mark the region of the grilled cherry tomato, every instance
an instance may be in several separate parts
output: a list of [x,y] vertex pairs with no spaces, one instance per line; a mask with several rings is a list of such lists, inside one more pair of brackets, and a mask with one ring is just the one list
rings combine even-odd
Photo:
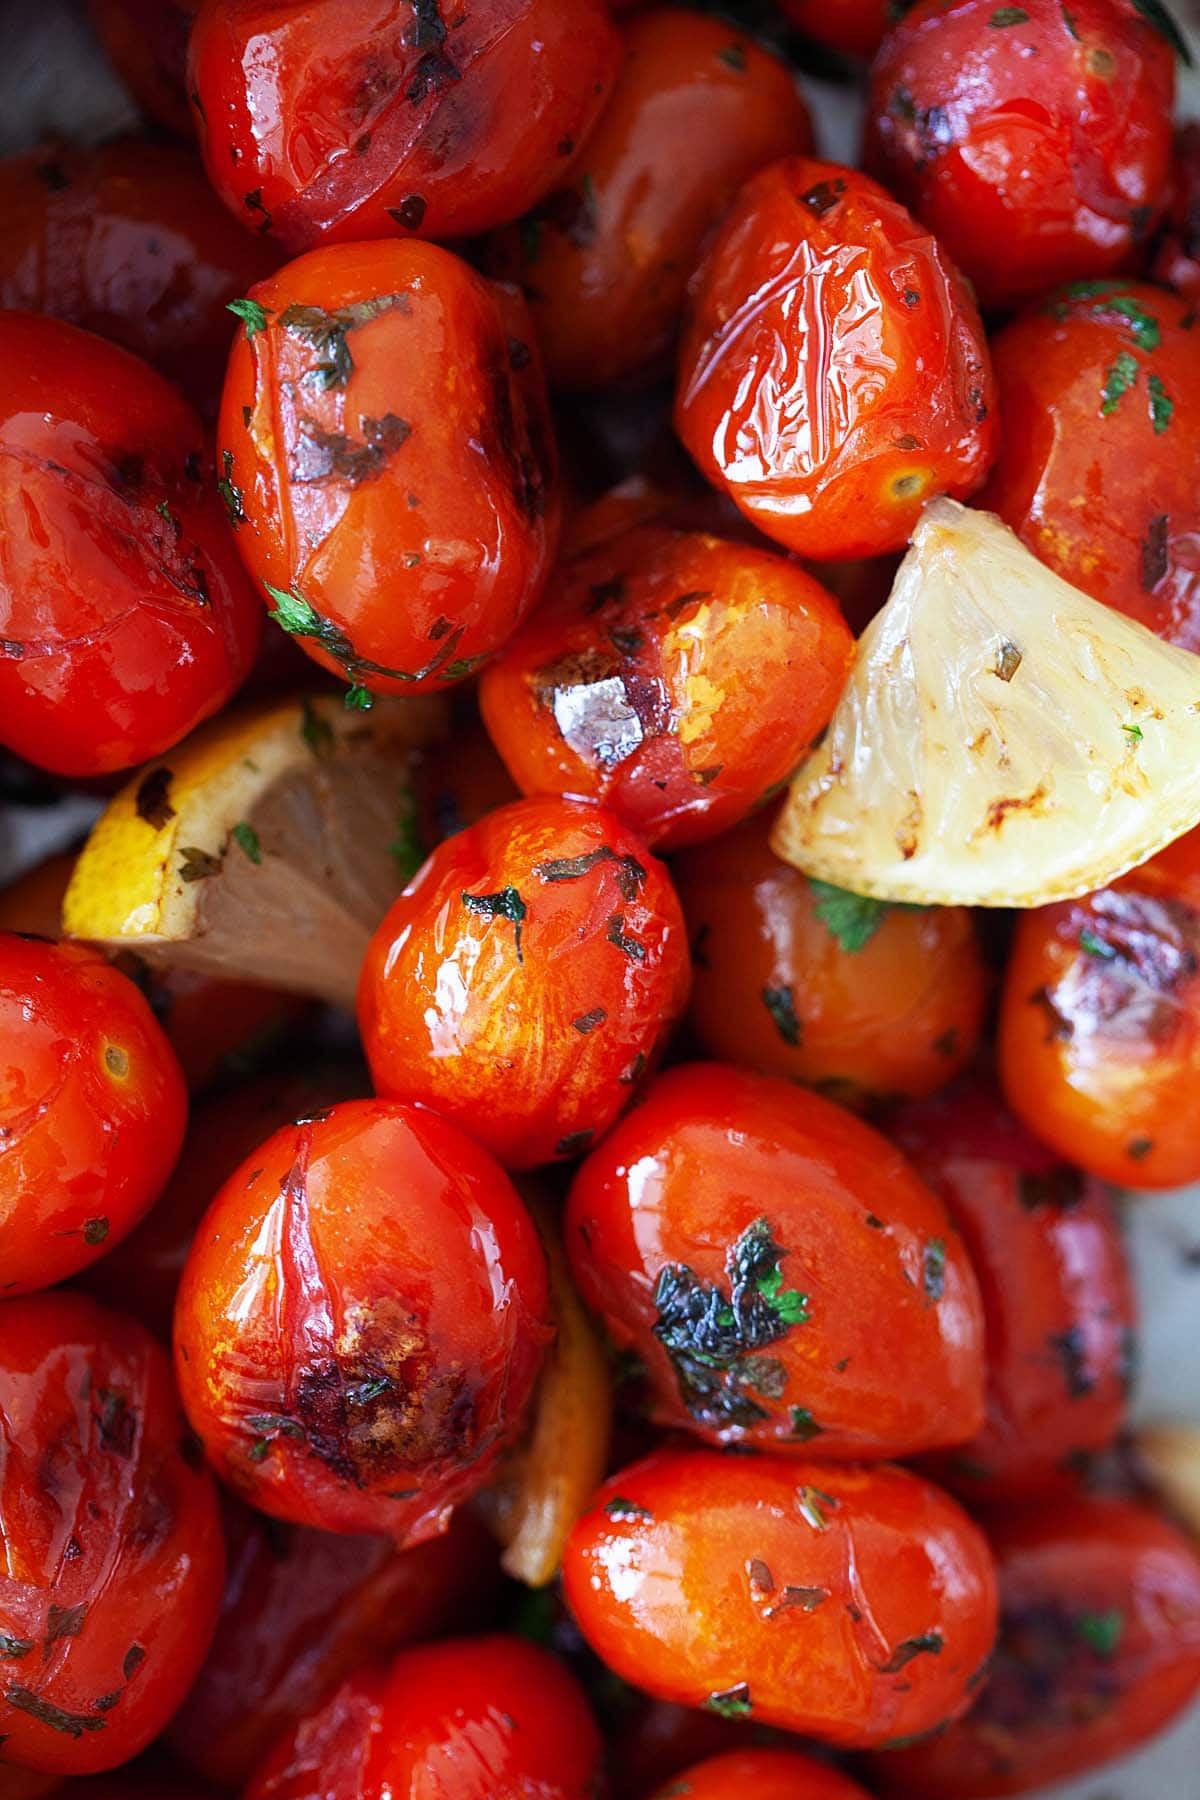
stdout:
[[839,1467],[772,1457],[724,1457],[712,1451],[663,1451],[627,1468],[604,1485],[569,1541],[563,1571],[566,1596],[585,1637],[612,1670],[663,1698],[769,1723],[838,1745],[865,1747],[934,1728],[966,1710],[993,1644],[996,1620],[995,1578],[985,1539],[953,1500],[930,1483],[892,1466]]
[[719,1443],[741,1443],[818,1458],[900,1455],[971,1438],[983,1420],[984,1334],[979,1292],[964,1251],[940,1202],[877,1132],[823,1098],[778,1081],[708,1062],[672,1069],[658,1079],[578,1171],[568,1201],[566,1242],[580,1293],[601,1317],[615,1345],[644,1361],[660,1419]]
[[962,1493],[986,1498],[1019,1497],[1055,1486],[1112,1444],[1121,1425],[1134,1361],[1135,1302],[1117,1217],[1104,1185],[1057,1159],[1012,1118],[990,1085],[977,1080],[892,1117],[888,1131],[944,1202],[965,1240],[983,1294],[988,1344],[987,1420],[979,1437],[940,1461],[938,1472]]
[[355,241],[420,232],[431,238],[461,237],[490,229],[518,216],[555,185],[599,116],[619,65],[622,45],[603,0],[481,0],[465,9],[443,0],[324,0],[299,8],[268,0],[205,0],[191,36],[190,75],[197,126],[213,185],[237,217],[279,238],[291,252],[331,240]]
[[1191,302],[1142,282],[1086,281],[1059,291],[1000,330],[992,342],[1005,434],[1000,456],[980,500],[1015,529],[1033,552],[1068,582],[1186,648],[1200,651],[1200,499],[1190,475],[1191,445],[1200,435],[1200,336],[1192,328]]
[[904,545],[926,501],[941,492],[963,499],[980,485],[998,440],[993,381],[982,327],[969,290],[934,238],[872,179],[838,165],[791,156],[760,171],[742,188],[692,281],[692,309],[681,346],[675,427],[700,468],[767,535],[810,558],[834,560],[875,555]]
[[320,663],[364,691],[409,693],[459,680],[509,636],[540,590],[557,540],[556,469],[543,387],[523,302],[514,290],[485,282],[459,258],[430,244],[394,242],[330,247],[298,259],[239,302],[245,329],[237,336],[226,382],[218,438],[226,504],[246,564],[274,601],[273,617]]
[[21,1293],[57,1282],[87,1266],[128,1233],[161,1193],[183,1140],[187,1102],[179,1065],[139,990],[92,949],[73,944],[54,944],[4,933],[0,943],[0,1295]]
[[214,1626],[223,1571],[223,1552],[215,1490],[181,1416],[166,1356],[139,1324],[77,1295],[48,1294],[0,1304],[0,1431],[6,1449],[0,1469],[0,1538],[6,1550],[0,1569],[0,1723],[6,1761],[66,1775],[116,1767],[150,1744],[177,1708],[202,1662]]
[[895,12],[887,0],[778,0],[782,12],[810,38],[834,50],[869,60],[875,53]]
[[548,1337],[546,1269],[536,1230],[506,1176],[485,1152],[434,1114],[386,1102],[346,1102],[274,1134],[224,1183],[197,1234],[182,1278],[175,1318],[176,1365],[185,1407],[215,1466],[236,1490],[273,1516],[342,1532],[383,1532],[414,1543],[445,1530],[453,1506],[477,1490],[517,1433]]
[[971,1714],[930,1742],[876,1759],[875,1769],[889,1794],[956,1800],[1019,1794],[1079,1774],[1132,1748],[1163,1727],[1200,1689],[1200,1558],[1184,1534],[1145,1506],[1121,1500],[1079,1499],[1069,1504],[1005,1512],[990,1528],[1000,1585],[1002,1627],[986,1685]]
[[699,257],[704,235],[749,175],[777,157],[812,150],[811,122],[792,75],[783,62],[725,23],[682,8],[662,7],[632,19],[626,31],[626,59],[610,101],[568,184],[557,188],[531,214],[491,244],[490,271],[524,284],[552,385],[589,389],[659,369],[667,362],[685,299],[687,280]]
[[557,799],[533,799],[502,807],[440,846],[390,909],[367,950],[359,990],[360,1028],[377,1091],[426,1104],[461,1125],[509,1166],[520,1168],[581,1154],[627,1105],[644,1069],[653,1062],[686,1001],[690,970],[682,915],[666,870],[610,811]]
[[155,121],[181,136],[193,135],[186,88],[188,39],[200,0],[87,0],[89,15],[106,51],[140,107]]
[[1171,152],[1176,32],[1162,9],[1151,18],[1134,0],[1082,0],[1065,11],[1058,0],[1023,0],[1020,6],[996,8],[992,0],[919,0],[895,25],[871,68],[867,138],[867,164],[934,233],[972,282],[985,309],[1015,305],[1062,281],[1104,275],[1124,267],[1151,231],[1165,204]]
[[971,1059],[979,1039],[989,983],[968,909],[891,907],[812,881],[773,855],[768,842],[772,820],[766,813],[713,843],[686,852],[672,863],[691,941],[694,973],[689,1019],[704,1050],[715,1057],[805,1082],[850,1106],[900,1096],[919,1098],[944,1085]]
[[0,743],[55,773],[79,776],[118,771],[164,751],[223,704],[249,671],[260,634],[262,616],[231,544],[209,476],[199,421],[166,381],[124,350],[58,320],[19,313],[0,313]]
[[1149,272],[1154,281],[1173,289],[1194,304],[1200,297],[1200,124],[1188,121],[1176,129],[1169,204],[1161,235],[1154,252]]
[[691,1800],[870,1800],[862,1788],[840,1772],[807,1756],[785,1750],[755,1749],[728,1753],[693,1766],[656,1793],[655,1800],[686,1796]]
[[1200,830],[1187,834],[1140,868],[1095,894],[1021,914],[1004,981],[998,1041],[999,1068],[1008,1104],[1029,1128],[1059,1155],[1106,1180],[1146,1188],[1170,1187],[1200,1178],[1200,1121],[1192,1100],[1200,1070]]
[[496,1635],[447,1641],[403,1651],[386,1670],[367,1669],[350,1678],[332,1699],[277,1746],[246,1791],[245,1800],[308,1800],[319,1791],[323,1800],[388,1800],[441,1792],[460,1800],[591,1800],[602,1794],[600,1737],[577,1682],[552,1655],[521,1638]]

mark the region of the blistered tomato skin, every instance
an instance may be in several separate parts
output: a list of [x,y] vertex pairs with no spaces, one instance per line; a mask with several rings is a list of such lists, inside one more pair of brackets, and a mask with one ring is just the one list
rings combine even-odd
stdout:
[[671,1800],[672,1796],[688,1796],[690,1800],[764,1800],[870,1800],[863,1789],[840,1772],[809,1757],[786,1750],[761,1749],[731,1752],[705,1761],[684,1771],[676,1780],[657,1791],[654,1800]]
[[967,908],[899,908],[854,897],[809,880],[770,850],[771,809],[731,833],[675,858],[672,867],[688,925],[694,968],[689,1020],[707,1055],[802,1082],[854,1107],[899,1097],[920,1098],[945,1085],[973,1057],[982,1030],[989,981]]
[[993,380],[979,314],[962,278],[926,228],[869,177],[839,165],[790,156],[763,169],[743,186],[692,281],[690,315],[681,341],[675,427],[702,472],[768,536],[807,557],[825,561],[863,557],[899,548],[906,542],[925,503],[941,492],[962,500],[980,485],[994,454],[998,433]]
[[174,1165],[184,1134],[188,1102],[177,1061],[140,992],[96,952],[81,945],[49,943],[0,933],[0,1295],[22,1294],[61,1280],[88,1266],[124,1237],[157,1199]]
[[781,11],[808,36],[832,49],[868,60],[874,55],[894,14],[887,0],[779,0]]
[[66,1775],[117,1767],[155,1739],[181,1701],[204,1657],[216,1618],[224,1561],[216,1494],[178,1407],[167,1357],[139,1325],[80,1296],[53,1293],[0,1305],[0,1421],[6,1450],[0,1480],[0,1535],[6,1550],[0,1570],[0,1723],[6,1761]]
[[1127,1752],[1165,1726],[1200,1689],[1200,1561],[1191,1542],[1173,1525],[1143,1505],[1121,1500],[1079,1499],[1065,1506],[1007,1510],[988,1528],[1000,1578],[1001,1630],[985,1689],[970,1715],[927,1743],[876,1758],[871,1777],[899,1800],[918,1793],[929,1800],[973,1800],[1025,1793],[1078,1774]]
[[524,303],[515,291],[483,280],[461,259],[431,244],[387,242],[329,247],[300,258],[247,296],[226,379],[217,439],[226,503],[245,564],[270,597],[274,617],[315,660],[362,691],[408,693],[442,687],[468,674],[509,636],[538,595],[556,546],[559,520],[555,455],[543,385]]
[[1175,134],[1169,205],[1161,234],[1148,273],[1154,281],[1172,289],[1194,304],[1200,297],[1200,123],[1186,122],[1178,127]]
[[725,23],[681,8],[661,7],[637,16],[627,27],[625,60],[610,102],[565,185],[557,188],[528,217],[493,240],[489,253],[490,272],[524,284],[552,386],[589,389],[663,369],[668,360],[684,303],[687,280],[699,257],[704,236],[749,174],[780,156],[812,151],[812,132],[807,110],[786,64]]
[[442,0],[322,0],[314,6],[280,8],[275,0],[205,0],[191,36],[190,77],[197,129],[213,183],[234,214],[296,252],[328,241],[357,241],[419,233],[429,238],[457,238],[489,230],[522,214],[558,181],[600,114],[621,60],[621,41],[603,0],[483,0],[467,9]]
[[557,799],[531,799],[504,806],[440,846],[392,907],[368,948],[359,987],[358,1022],[377,1091],[430,1106],[468,1131],[510,1168],[578,1157],[621,1114],[685,1006],[690,972],[682,914],[666,870],[611,811]]
[[580,1166],[569,1194],[565,1237],[577,1285],[619,1349],[633,1351],[646,1368],[658,1420],[721,1444],[743,1444],[819,1459],[887,1456],[961,1442],[975,1434],[983,1420],[984,1342],[980,1295],[965,1252],[940,1202],[880,1134],[823,1098],[787,1083],[707,1062],[674,1068],[655,1080],[634,1110]]
[[484,720],[511,773],[526,792],[581,795],[609,806],[656,848],[670,849],[725,831],[793,770],[830,718],[852,659],[853,641],[832,598],[806,573],[786,559],[706,535],[646,525],[559,565],[551,576],[547,598],[484,674],[479,696]]
[[492,1159],[451,1125],[412,1106],[348,1101],[271,1136],[223,1185],[197,1234],[184,1271],[175,1316],[176,1368],[185,1408],[215,1467],[236,1491],[273,1516],[334,1531],[384,1533],[400,1542],[416,1542],[445,1530],[452,1508],[478,1489],[518,1430],[549,1334],[545,1262],[535,1228],[510,1183]]
[[992,349],[1005,432],[1000,454],[978,504],[998,513],[1039,558],[1069,583],[1189,650],[1200,650],[1200,506],[1191,472],[1200,429],[1200,343],[1191,302],[1147,283],[1110,280],[1082,282],[1046,297],[992,337]]
[[629,1467],[604,1485],[569,1541],[563,1569],[566,1598],[586,1639],[612,1670],[655,1695],[783,1727],[832,1744],[864,1748],[936,1728],[968,1707],[996,1633],[996,1592],[992,1561],[982,1534],[947,1494],[909,1472],[887,1465],[842,1468],[773,1457],[731,1458],[709,1451],[663,1451]]
[[984,309],[1011,307],[1074,278],[1103,276],[1125,266],[1149,236],[1166,202],[1175,86],[1174,53],[1169,37],[1130,0],[1084,0],[1064,11],[1058,0],[1023,0],[1020,7],[998,8],[989,0],[921,0],[896,23],[871,67],[866,164],[933,231],[972,282]]
[[193,132],[186,91],[188,37],[200,0],[87,0],[89,15],[104,48],[141,108],[154,120],[180,136],[190,138]]

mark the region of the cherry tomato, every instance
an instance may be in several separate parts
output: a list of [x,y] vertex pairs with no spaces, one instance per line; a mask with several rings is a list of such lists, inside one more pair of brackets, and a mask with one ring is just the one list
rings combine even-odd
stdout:
[[185,1407],[215,1466],[235,1489],[272,1516],[342,1532],[383,1532],[414,1543],[445,1530],[452,1507],[478,1489],[518,1432],[548,1336],[546,1266],[535,1228],[511,1184],[491,1158],[451,1125],[429,1113],[386,1102],[347,1102],[274,1134],[224,1183],[197,1234],[181,1282],[175,1321],[176,1366]]
[[667,1786],[659,1789],[655,1800],[668,1800],[674,1796],[687,1796],[689,1800],[780,1800],[870,1800],[862,1788],[840,1772],[809,1757],[786,1750],[757,1749],[729,1752],[693,1766]]
[[985,1539],[952,1499],[917,1476],[890,1466],[840,1467],[772,1457],[724,1457],[713,1451],[663,1451],[625,1470],[604,1485],[569,1541],[563,1571],[566,1596],[585,1637],[612,1670],[661,1697],[774,1724],[838,1745],[865,1747],[933,1728],[965,1711],[992,1646],[996,1621],[995,1579]]
[[605,1671],[597,1700],[610,1700],[611,1718],[604,1720],[613,1793],[646,1798],[698,1760],[753,1744],[770,1731],[748,1719],[726,1718],[715,1713],[648,1697]]
[[812,151],[809,113],[784,62],[723,22],[683,8],[662,7],[631,20],[626,33],[626,59],[611,99],[567,185],[558,187],[531,214],[492,243],[490,270],[525,286],[551,384],[571,388],[598,387],[665,366],[705,233],[749,175],[778,156]]
[[277,0],[204,0],[191,37],[190,78],[199,134],[216,191],[239,217],[278,237],[292,253],[330,240],[362,240],[418,231],[431,238],[461,237],[490,229],[520,215],[555,184],[599,116],[619,66],[622,44],[603,0],[483,0],[461,10],[437,0],[318,0],[317,5],[280,7]]
[[908,1454],[919,1448],[960,1443],[976,1433],[983,1419],[984,1331],[979,1293],[968,1260],[941,1204],[877,1132],[816,1094],[718,1063],[673,1068],[658,1079],[578,1171],[568,1200],[566,1242],[577,1284],[619,1350],[632,1349],[645,1364],[661,1420],[719,1443],[744,1443],[819,1459]]
[[186,74],[188,39],[200,0],[87,0],[89,15],[104,48],[140,107],[154,120],[181,136],[191,137],[192,125],[187,103]]
[[0,327],[0,742],[39,766],[70,776],[98,775],[128,767],[166,750],[227,700],[251,667],[260,632],[260,611],[236,556],[208,479],[199,421],[167,382],[127,352],[55,319],[4,312]]
[[251,572],[273,598],[275,619],[320,663],[364,690],[410,693],[460,679],[503,642],[538,595],[554,551],[558,526],[554,454],[541,379],[524,304],[513,290],[485,282],[457,257],[430,244],[393,242],[330,247],[303,257],[251,291],[229,366],[219,425],[220,461],[237,543]]
[[688,851],[672,863],[692,945],[694,973],[689,1019],[704,1051],[715,1057],[802,1081],[849,1105],[902,1096],[919,1098],[944,1085],[971,1059],[979,1040],[989,983],[968,909],[891,907],[812,881],[773,855],[769,843],[772,817],[766,812],[713,843]]
[[930,1742],[877,1759],[875,1766],[888,1792],[937,1800],[965,1800],[1022,1793],[1085,1771],[1136,1746],[1164,1726],[1200,1689],[1200,1556],[1176,1527],[1142,1505],[1120,1500],[1079,1499],[1071,1503],[1005,1513],[991,1529],[1001,1593],[1001,1632],[986,1686],[970,1715]]
[[1058,0],[1023,0],[1020,6],[997,8],[991,0],[919,0],[891,30],[871,68],[867,140],[867,164],[936,235],[972,282],[984,308],[1013,306],[1062,281],[1106,275],[1123,267],[1152,230],[1165,205],[1171,150],[1175,81],[1173,27],[1163,12],[1152,19],[1134,0],[1082,0],[1065,11]]
[[6,1450],[0,1469],[0,1538],[6,1549],[0,1572],[0,1722],[6,1760],[65,1775],[116,1767],[147,1746],[177,1709],[202,1661],[214,1626],[223,1572],[223,1552],[215,1490],[184,1427],[165,1355],[139,1324],[77,1295],[49,1294],[0,1304],[0,1425]]
[[245,1793],[245,1800],[391,1800],[441,1793],[463,1800],[586,1800],[602,1795],[600,1737],[578,1684],[552,1655],[521,1638],[496,1635],[447,1641],[403,1651],[386,1672],[367,1670],[351,1678],[336,1695],[277,1746]]
[[0,1294],[23,1293],[59,1281],[92,1263],[126,1235],[158,1197],[183,1142],[187,1099],[176,1059],[137,988],[92,949],[0,933]]
[[1096,894],[1020,914],[1004,982],[997,1048],[1001,1078],[1009,1105],[1030,1129],[1059,1155],[1106,1180],[1142,1188],[1170,1187],[1200,1178],[1200,1122],[1192,1098],[1200,1068],[1200,831],[1192,831],[1135,871]]
[[869,60],[875,53],[895,13],[888,0],[778,0],[783,13],[815,41],[837,51]]
[[1189,302],[1141,282],[1086,281],[1058,292],[1005,327],[992,340],[1006,437],[980,504],[998,513],[1045,563],[1070,583],[1188,649],[1200,650],[1200,500],[1190,476],[1192,445],[1200,442],[1200,344]]
[[982,326],[969,290],[936,241],[872,179],[842,166],[792,156],[761,171],[745,183],[692,282],[692,309],[681,346],[675,427],[700,468],[767,535],[809,558],[837,560],[878,554],[904,545],[927,499],[943,492],[962,499],[980,486],[998,441],[993,382]]
[[1174,143],[1174,156],[1169,192],[1170,198],[1162,233],[1155,249],[1149,272],[1154,281],[1173,289],[1194,304],[1200,297],[1200,124],[1188,121],[1177,128]]
[[579,1155],[626,1107],[644,1069],[654,1061],[686,1001],[690,970],[682,915],[666,870],[610,811],[556,799],[533,799],[502,807],[439,847],[390,910],[368,948],[359,987],[359,1024],[377,1092],[427,1104],[462,1126],[511,1168]]

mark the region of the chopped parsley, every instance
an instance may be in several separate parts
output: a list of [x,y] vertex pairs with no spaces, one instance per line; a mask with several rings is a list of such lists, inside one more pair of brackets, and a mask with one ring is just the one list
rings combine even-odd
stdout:
[[23,1712],[49,1728],[77,1740],[86,1733],[102,1731],[106,1725],[104,1717],[71,1713],[45,1700],[28,1688],[15,1684],[4,1691],[4,1699],[17,1710]]
[[1111,1658],[1116,1652],[1124,1635],[1125,1617],[1119,1609],[1113,1608],[1100,1613],[1084,1613],[1077,1618],[1075,1626],[1077,1635],[1098,1655]]
[[1119,954],[1115,948],[1089,929],[1085,928],[1080,931],[1078,940],[1079,948],[1087,955],[1102,960],[1116,960]]
[[314,756],[321,756],[332,750],[334,735],[332,727],[317,709],[310,697],[304,696],[301,702],[302,717],[300,729],[301,738]]
[[314,305],[292,304],[280,315],[279,324],[287,332],[315,349],[321,359],[305,378],[322,391],[346,388],[355,366],[348,343],[349,333],[395,307],[407,312],[410,304],[407,294],[389,294],[372,298],[331,312]]
[[1174,402],[1168,394],[1160,377],[1152,372],[1148,377],[1149,409],[1153,429],[1156,435],[1160,435],[1167,430],[1172,420],[1174,409]]
[[705,1708],[723,1718],[728,1719],[748,1718],[752,1715],[752,1703],[748,1684],[743,1682],[726,1690],[710,1693],[705,1703]]
[[425,850],[419,820],[415,794],[410,786],[404,785],[400,791],[397,808],[395,836],[389,846],[389,853],[398,868],[402,880],[407,885],[425,860]]
[[1028,22],[1030,15],[1023,8],[1014,6],[1006,6],[997,9],[990,17],[988,23],[991,28],[1008,28]]
[[422,668],[414,672],[395,669],[361,657],[343,629],[316,610],[294,585],[288,591],[263,583],[274,605],[268,616],[282,629],[295,637],[309,639],[341,666],[346,678],[353,684],[345,699],[346,706],[359,710],[370,710],[374,698],[360,677],[373,675],[405,683],[422,681],[435,674],[442,680],[456,680],[476,666],[477,658],[453,660],[465,628],[459,627],[444,636],[430,661]]
[[252,341],[256,334],[267,330],[269,315],[259,302],[245,297],[228,302],[226,309],[241,319],[244,323],[247,341]]
[[799,1047],[802,1035],[802,1023],[796,1011],[792,986],[764,987],[761,992],[762,1001],[772,1018],[779,1036],[790,1046]]
[[922,1286],[927,1297],[934,1302],[943,1298],[945,1288],[946,1246],[944,1239],[936,1238],[929,1240],[925,1247],[922,1262]]
[[263,860],[260,841],[256,832],[246,821],[240,821],[231,828],[231,838],[238,846],[253,865],[260,866]]
[[790,1409],[791,1417],[792,1435],[803,1441],[808,1441],[821,1434],[823,1428],[818,1424],[809,1410],[799,1406],[794,1406]]
[[502,890],[489,894],[472,894],[464,890],[460,895],[462,904],[473,914],[491,919],[504,918],[514,924],[515,947],[518,963],[523,963],[522,942],[522,929],[529,910],[516,887],[508,886]]
[[651,1511],[622,1496],[617,1495],[607,1502],[603,1509],[608,1516],[618,1520],[627,1518],[649,1520],[653,1518]]
[[1139,372],[1139,367],[1134,357],[1127,351],[1121,351],[1107,371],[1101,394],[1101,414],[1105,417],[1111,416],[1116,410],[1123,396],[1135,386]]
[[614,865],[614,877],[621,896],[628,901],[634,900],[646,878],[646,869],[630,854],[618,856],[609,845],[604,845],[593,851],[571,858],[559,858],[535,865],[533,872],[543,883],[554,884],[581,879],[601,864],[610,863]]
[[[815,913],[845,951],[852,954],[861,951],[881,927],[894,904],[856,894],[810,876],[809,886],[815,898]],[[896,910],[923,910],[904,903],[897,903]]]

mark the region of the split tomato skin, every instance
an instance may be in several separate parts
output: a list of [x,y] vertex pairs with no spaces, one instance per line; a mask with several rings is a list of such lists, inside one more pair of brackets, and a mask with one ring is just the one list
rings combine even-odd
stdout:
[[64,1776],[118,1767],[156,1738],[182,1700],[205,1655],[216,1617],[225,1561],[215,1488],[185,1427],[165,1354],[136,1322],[76,1295],[55,1293],[4,1302],[0,1309],[0,1415],[6,1448],[0,1491],[0,1518],[7,1555],[0,1586],[0,1631],[6,1648],[0,1710],[6,1760]]
[[633,1351],[645,1368],[660,1423],[697,1434],[711,1443],[750,1446],[817,1460],[898,1455],[970,1439],[983,1423],[984,1319],[975,1278],[941,1203],[878,1132],[816,1094],[721,1064],[677,1066],[662,1075],[579,1168],[568,1198],[565,1239],[577,1286],[619,1350]]
[[658,1790],[653,1800],[671,1800],[672,1796],[688,1796],[688,1800],[763,1800],[870,1800],[864,1789],[839,1771],[804,1755],[781,1749],[757,1749],[729,1752],[688,1768],[678,1778]]
[[205,0],[192,32],[189,69],[196,124],[211,179],[226,204],[242,221],[277,237],[292,254],[324,242],[368,240],[420,232],[431,239],[461,238],[492,229],[522,214],[558,181],[601,113],[621,60],[621,41],[603,0],[486,0],[465,10],[418,0],[326,0],[315,6],[282,9],[272,0]]
[[996,1623],[995,1576],[984,1536],[950,1497],[917,1476],[889,1465],[840,1467],[775,1457],[724,1457],[713,1451],[660,1451],[607,1481],[570,1539],[562,1568],[566,1598],[586,1639],[613,1671],[659,1697],[748,1717],[843,1747],[864,1748],[935,1728],[967,1709],[993,1643]]
[[91,948],[71,943],[55,944],[4,933],[0,940],[0,1293],[6,1297],[48,1286],[87,1267],[125,1236],[154,1203],[169,1177],[184,1136],[188,1102],[177,1060],[138,989]]
[[484,673],[479,692],[483,718],[512,775],[526,793],[580,795],[611,807],[655,848],[672,849],[730,828],[792,771],[831,717],[852,659],[854,643],[833,599],[805,572],[783,557],[702,534],[649,525],[625,532],[606,544],[557,565],[545,600]]
[[1148,272],[1153,281],[1172,289],[1193,304],[1200,298],[1200,124],[1189,120],[1176,128],[1169,202],[1161,234],[1155,248]]
[[1020,7],[998,9],[988,0],[919,0],[890,31],[870,71],[866,165],[928,226],[972,283],[985,310],[1015,306],[1066,280],[1107,275],[1127,266],[1147,240],[1166,202],[1175,88],[1174,50],[1166,34],[1130,0],[1083,0],[1065,14],[1057,0],[1024,0]]
[[431,1107],[469,1132],[507,1166],[520,1169],[579,1156],[625,1110],[645,1070],[653,1065],[685,1003],[690,973],[682,914],[666,869],[611,811],[554,798],[523,800],[499,809],[439,846],[394,904],[369,945],[358,990],[359,1024],[376,1091]]
[[218,452],[236,542],[249,571],[272,599],[274,617],[320,665],[373,693],[410,693],[438,688],[465,676],[509,636],[540,592],[556,547],[559,524],[556,458],[542,380],[525,304],[514,290],[486,282],[461,259],[429,243],[383,242],[325,247],[301,258],[250,291],[229,364],[219,423]]
[[870,177],[836,164],[789,156],[761,170],[744,185],[713,239],[691,285],[691,309],[680,347],[675,428],[703,474],[768,536],[811,560],[841,560],[878,555],[904,546],[927,500],[940,493],[965,499],[982,483],[999,441],[994,386],[982,324],[966,284],[931,233]]

